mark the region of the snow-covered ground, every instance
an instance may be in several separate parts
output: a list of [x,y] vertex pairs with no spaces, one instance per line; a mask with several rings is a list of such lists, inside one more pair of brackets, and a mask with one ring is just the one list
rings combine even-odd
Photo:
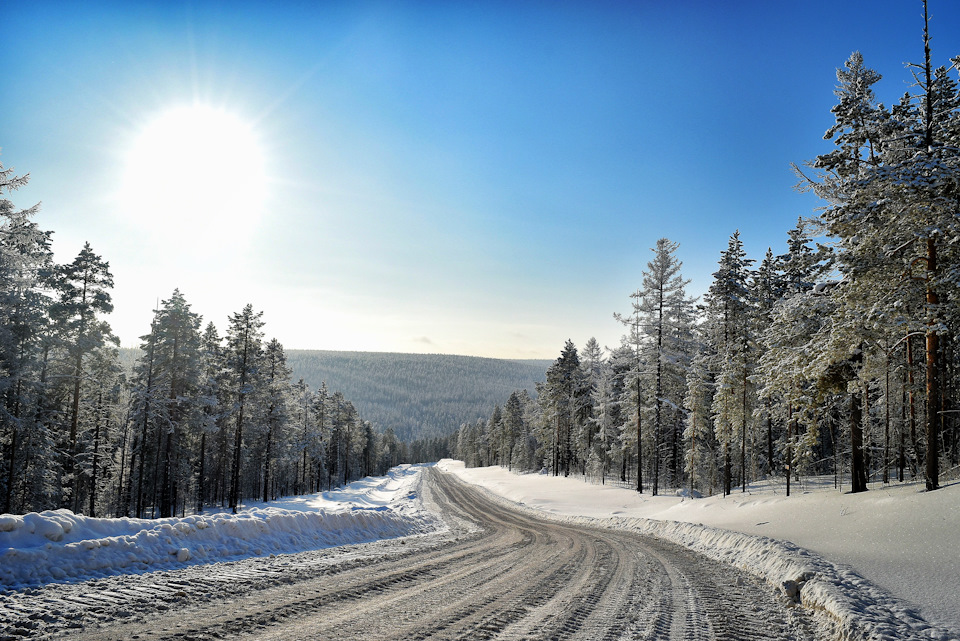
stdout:
[[[824,608],[840,620],[851,638],[960,640],[960,482],[928,494],[917,484],[872,487],[868,493],[853,495],[834,490],[831,479],[797,485],[789,499],[777,483],[759,484],[730,496],[697,499],[639,494],[629,489],[587,483],[579,478],[559,478],[538,474],[519,475],[498,467],[465,469],[461,462],[445,460],[437,466],[524,508],[561,519],[613,527],[627,527],[669,539],[707,555],[748,570],[813,607]],[[422,466],[400,466],[385,477],[364,479],[337,491],[245,505],[240,515],[218,512],[162,520],[89,518],[63,510],[23,515],[0,515],[0,594],[13,589],[127,573],[147,572],[444,531],[446,526],[421,497]]]
[[240,515],[210,511],[191,516],[155,520],[126,518],[110,519],[92,518],[62,510],[22,515],[0,515],[0,590],[43,584],[58,581],[106,576],[123,572],[142,572],[256,556],[303,551],[429,532],[443,526],[424,506],[419,494],[420,466],[399,466],[384,477],[362,479],[336,491],[287,498],[267,503],[246,503]]
[[[788,499],[781,484],[767,483],[748,486],[748,492],[699,499],[641,494],[629,489],[586,483],[578,477],[557,478],[541,474],[519,475],[498,467],[465,469],[461,462],[444,460],[438,466],[513,502],[557,516],[602,519],[619,516],[620,524],[668,538],[751,571],[777,584],[794,579],[801,587],[801,596],[808,605],[828,608],[878,638],[960,638],[960,482],[927,494],[920,483],[873,487],[868,492],[854,495],[834,489],[832,479],[795,485]],[[927,629],[917,615],[937,627]]]

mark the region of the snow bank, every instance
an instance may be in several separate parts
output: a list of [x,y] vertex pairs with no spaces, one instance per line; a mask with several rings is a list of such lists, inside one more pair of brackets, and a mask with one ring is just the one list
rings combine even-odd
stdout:
[[0,590],[64,580],[103,576],[123,571],[149,571],[182,565],[323,548],[435,531],[441,525],[420,501],[421,467],[403,466],[393,469],[386,477],[362,479],[340,490],[264,503],[247,503],[240,514],[206,513],[192,516],[154,520],[128,518],[108,519],[92,518],[62,510],[16,515],[0,515]]
[[[864,579],[851,569],[831,563],[811,552],[788,542],[695,524],[643,519],[616,519],[620,525],[677,543],[711,558],[743,569],[777,587],[787,596],[810,608],[825,611],[838,621],[844,640],[927,640],[948,641],[960,638],[958,634],[925,622],[917,611]],[[596,519],[582,517],[584,521],[599,523]]]
[[[927,606],[937,606],[948,626],[958,614],[952,602],[960,602],[958,575],[953,569],[960,559],[957,543],[960,531],[960,487],[952,487],[919,497],[914,487],[850,496],[832,490],[821,491],[800,487],[787,499],[776,485],[757,486],[739,497],[696,499],[674,496],[653,497],[618,487],[593,485],[576,478],[560,478],[535,474],[517,475],[497,467],[465,469],[462,462],[445,460],[438,467],[541,514],[604,527],[628,528],[674,542],[758,576],[808,607],[825,611],[837,621],[846,640],[960,640],[960,632],[931,624],[890,585],[912,590],[911,597]],[[904,567],[936,565],[940,573],[928,578],[921,590],[903,577]],[[786,533],[830,550],[831,559],[787,540],[760,535],[757,531]],[[881,587],[865,579],[859,571],[859,563],[869,561],[871,569],[888,584]],[[901,525],[916,522],[924,524],[923,528]]]

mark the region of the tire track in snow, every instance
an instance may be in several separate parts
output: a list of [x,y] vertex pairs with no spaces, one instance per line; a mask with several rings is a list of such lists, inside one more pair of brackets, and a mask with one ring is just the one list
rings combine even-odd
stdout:
[[171,640],[229,638],[298,640],[303,639],[666,639],[673,641],[815,639],[816,627],[767,587],[736,570],[660,540],[634,532],[600,528],[540,518],[431,469],[423,486],[449,523],[473,522],[475,526],[453,528],[449,534],[383,542],[281,557],[195,567],[173,572],[112,578],[40,590],[14,603],[30,622],[37,609],[23,604],[38,595],[51,600],[54,619],[32,629],[42,638]]

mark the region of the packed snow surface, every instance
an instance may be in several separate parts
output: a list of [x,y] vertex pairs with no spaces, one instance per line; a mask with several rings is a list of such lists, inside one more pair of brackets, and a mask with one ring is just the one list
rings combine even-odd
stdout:
[[783,485],[775,482],[757,484],[727,496],[693,499],[682,496],[652,496],[621,487],[588,483],[580,477],[561,478],[542,474],[516,474],[499,467],[465,469],[462,462],[443,460],[438,466],[517,504],[561,517],[588,520],[615,518],[618,525],[633,528],[671,540],[759,575],[809,606],[829,610],[853,637],[877,639],[960,639],[960,483],[953,483],[935,492],[925,492],[922,484],[872,485],[867,493],[851,494],[835,489],[832,478],[794,484],[789,498]]
[[[960,640],[960,483],[953,483],[936,492],[923,492],[921,484],[875,485],[866,493],[853,495],[834,489],[832,478],[798,484],[789,498],[778,483],[756,484],[727,497],[650,496],[626,488],[588,483],[578,477],[558,478],[542,474],[516,474],[499,467],[466,469],[461,462],[445,460],[437,466],[521,506],[553,517],[607,527],[626,527],[661,537],[754,573],[805,605],[832,613],[848,639],[895,639]],[[36,585],[315,549],[445,530],[445,525],[421,498],[422,466],[399,466],[384,477],[363,479],[336,491],[244,505],[240,515],[210,511],[180,519],[95,519],[61,510],[21,515],[0,515],[0,591]]]
[[169,569],[191,563],[204,563],[358,543],[434,531],[441,526],[436,517],[421,504],[419,488],[421,467],[400,465],[384,477],[362,479],[336,491],[293,497],[267,503],[246,503],[240,513],[207,512],[182,518],[148,519],[124,518],[93,518],[62,510],[20,515],[0,515],[0,590],[65,580],[104,576],[121,572]]

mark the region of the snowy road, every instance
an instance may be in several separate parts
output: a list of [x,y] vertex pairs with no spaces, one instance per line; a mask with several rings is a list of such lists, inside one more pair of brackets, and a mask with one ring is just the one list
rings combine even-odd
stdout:
[[50,635],[73,639],[352,639],[623,639],[825,639],[801,608],[790,607],[774,589],[743,573],[668,543],[635,533],[538,519],[434,469],[425,471],[424,498],[435,503],[451,527],[449,532],[355,546],[142,575],[130,575],[32,590],[11,604],[19,619],[0,633],[11,638]]

